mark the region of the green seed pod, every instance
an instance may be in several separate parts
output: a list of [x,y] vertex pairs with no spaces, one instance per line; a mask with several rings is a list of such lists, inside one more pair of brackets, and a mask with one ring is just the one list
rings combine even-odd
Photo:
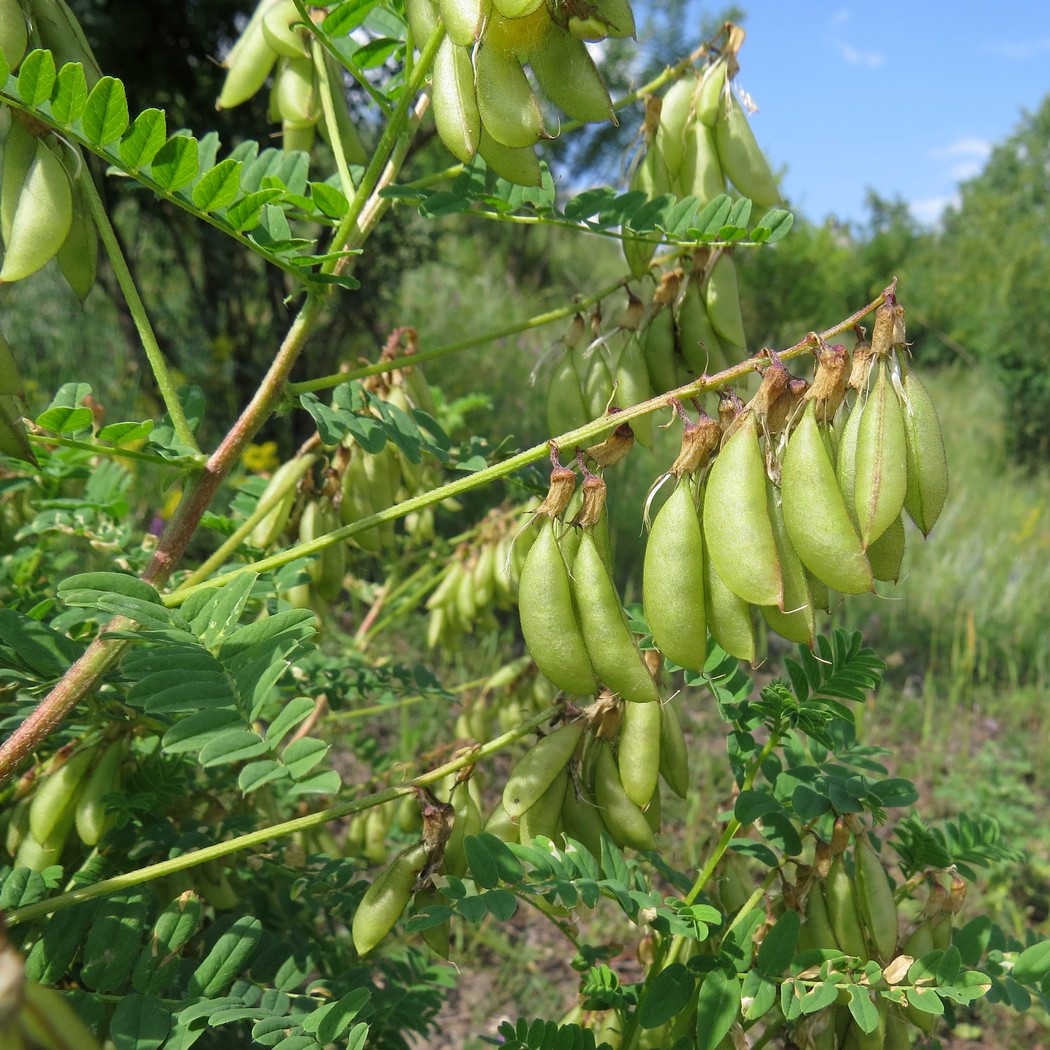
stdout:
[[0,230],[5,244],[10,242],[12,224],[23,186],[36,153],[37,139],[17,117],[12,116],[11,123],[3,148],[3,169],[0,187]]
[[903,406],[907,453],[907,486],[904,505],[909,515],[924,535],[928,535],[940,514],[946,498],[949,483],[947,461],[942,432],[935,407],[926,388],[911,369],[906,369],[902,378]]
[[665,307],[653,315],[643,335],[643,352],[651,389],[656,393],[662,393],[674,389],[677,385],[676,354],[673,310]]
[[758,606],[781,606],[784,598],[782,574],[767,500],[767,478],[756,418],[753,412],[747,411],[739,420],[713,463],[708,477],[703,510],[704,533],[710,558],[724,583],[743,600]]
[[818,881],[812,884],[806,897],[805,918],[800,931],[798,946],[798,952],[820,949],[836,950],[840,948],[830,921],[822,883]]
[[779,493],[769,481],[767,494],[770,520],[772,525],[783,582],[783,598],[780,607],[762,607],[761,612],[767,623],[781,636],[799,644],[814,645],[816,632],[814,606],[808,583],[808,575],[792,545],[785,526]]
[[515,148],[506,146],[496,141],[483,125],[477,151],[488,167],[499,176],[518,185],[539,187],[542,183],[542,170],[532,148]]
[[61,273],[82,304],[95,285],[98,257],[98,233],[93,219],[84,200],[80,180],[73,183],[73,216],[70,231],[55,257]]
[[877,580],[887,581],[896,583],[900,577],[906,545],[906,532],[902,514],[899,514],[881,536],[867,548],[867,556],[873,576]]
[[536,801],[522,813],[519,822],[519,840],[522,845],[529,846],[537,836],[543,836],[554,841],[561,829],[561,818],[566,792],[569,788],[570,779],[567,768],[563,767]]
[[686,130],[678,183],[682,196],[694,195],[703,204],[725,192],[725,177],[720,163],[715,140],[715,130],[700,122],[693,122]]
[[898,913],[893,891],[886,872],[879,857],[869,843],[866,833],[858,833],[854,855],[854,863],[856,875],[856,894],[861,920],[867,931],[869,941],[875,949],[877,959],[885,964],[895,956],[898,933]]
[[467,836],[477,836],[482,829],[483,820],[477,803],[466,782],[454,786],[451,796],[455,817],[445,848],[443,860],[443,873],[461,878],[467,873],[467,858],[464,847],[464,841]]
[[740,296],[735,263],[731,255],[724,251],[717,258],[704,286],[705,303],[710,321],[721,341],[739,349],[746,347],[746,339],[740,305]]
[[543,134],[542,115],[531,85],[517,56],[509,54],[482,42],[474,51],[475,90],[481,122],[488,134],[497,142],[509,148],[530,148]]
[[705,534],[704,555],[704,578],[707,628],[718,645],[729,654],[754,664],[757,656],[757,643],[754,618],[751,604],[740,597],[727,586],[711,559]]
[[768,162],[756,140],[747,116],[732,90],[726,89],[724,103],[715,126],[716,143],[722,168],[728,178],[742,195],[751,199],[758,208],[769,208],[781,203],[780,194]]
[[227,56],[223,63],[227,71],[216,105],[216,109],[230,109],[245,102],[261,90],[277,60],[277,53],[272,49],[262,31],[262,13],[258,8],[249,21],[234,47]]
[[[649,382],[648,370],[639,333],[632,330],[626,334],[623,348],[620,353],[615,372],[616,393],[615,406],[625,409],[650,399],[655,394]],[[631,425],[636,440],[646,448],[651,448],[653,444],[653,415],[649,414],[634,419]]]
[[687,73],[672,84],[662,97],[657,128],[654,140],[655,145],[662,155],[668,174],[672,180],[678,180],[687,140],[694,118],[694,98],[699,82],[695,74]]
[[848,413],[841,417],[841,426],[837,428],[838,436],[836,464],[836,477],[848,512],[856,525],[855,493],[856,489],[856,461],[857,441],[863,410],[863,400],[858,398]]
[[817,422],[815,402],[811,400],[789,439],[781,463],[781,486],[784,520],[788,535],[803,564],[818,578],[829,586],[845,593],[860,593],[872,590],[872,572],[847,508]]
[[96,752],[93,747],[84,747],[61,759],[52,770],[39,777],[33,791],[29,814],[29,831],[36,842],[46,846],[57,828],[68,820],[70,828],[80,789],[93,764]]
[[448,34],[448,38],[456,45],[469,48],[479,39],[491,11],[491,0],[438,0],[438,8]]
[[705,611],[703,539],[693,488],[689,480],[680,479],[654,519],[645,549],[643,568],[643,601],[647,620],[657,648],[674,663],[694,671],[702,671],[706,658],[707,631]]
[[425,846],[420,842],[406,848],[383,870],[364,894],[352,921],[352,939],[357,953],[362,956],[371,951],[392,929],[408,904],[417,881],[426,863],[428,854]]
[[484,830],[505,842],[519,842],[519,825],[511,819],[500,801],[494,808],[485,822]]
[[6,0],[0,6],[0,52],[9,71],[14,71],[18,66],[28,47],[28,31],[25,14],[16,0]]
[[75,806],[74,821],[77,833],[82,842],[89,847],[94,847],[113,824],[113,815],[105,802],[105,795],[120,790],[126,745],[123,739],[109,743],[98,757],[78,795]]
[[618,770],[609,745],[606,741],[598,740],[594,745],[597,749],[594,767],[594,786],[595,800],[609,834],[619,847],[646,850],[656,848],[653,832],[641,808],[628,797],[620,780]]
[[446,35],[439,46],[433,65],[433,108],[436,127],[441,140],[453,155],[463,163],[468,163],[476,153],[480,144],[482,124],[474,89],[474,73],[469,49],[458,46]]
[[289,58],[308,58],[310,54],[309,42],[303,31],[294,27],[298,23],[302,23],[302,18],[293,0],[281,0],[276,5],[268,9],[261,19],[261,27],[263,35],[271,49],[281,56]]
[[852,879],[840,854],[832,859],[828,875],[824,881],[824,895],[829,919],[837,941],[843,953],[866,960],[868,956],[867,947],[859,916],[859,911]]
[[537,802],[550,785],[567,766],[580,742],[584,727],[582,721],[563,724],[546,736],[541,738],[529,748],[511,771],[503,792],[503,807],[511,821],[518,821],[524,812]]
[[932,931],[933,924],[935,920],[925,919],[917,925],[905,942],[901,950],[903,954],[910,956],[915,959],[919,959],[935,950]]
[[697,120],[706,126],[714,128],[719,120],[725,104],[724,95],[728,93],[727,82],[727,70],[728,64],[725,58],[721,57],[710,64],[704,70],[695,96],[695,112]]
[[546,98],[572,119],[586,123],[610,120],[616,124],[615,114],[607,87],[585,44],[556,23],[550,22],[542,39],[537,46],[528,52],[529,63]]
[[868,992],[878,1012],[878,1023],[873,1031],[866,1034],[854,1020],[850,1026],[844,1042],[844,1050],[884,1050],[885,1045],[886,1023],[887,1010],[889,1003],[880,993]]
[[903,413],[890,379],[888,362],[879,359],[874,385],[865,401],[857,435],[854,501],[861,539],[865,548],[881,536],[902,510],[907,488],[907,442]]
[[70,232],[73,215],[72,183],[63,163],[43,139],[38,139],[35,153],[18,196],[0,274],[0,283],[17,281],[32,275],[56,255]]
[[580,544],[574,563],[572,586],[582,634],[591,663],[598,677],[611,691],[632,702],[655,702],[659,700],[658,688],[643,659],[630,629],[606,562],[592,528],[581,529]]
[[428,39],[436,27],[439,15],[437,4],[432,0],[406,0],[405,6],[408,22],[414,41],[418,44]]
[[650,704],[627,704],[623,711],[617,743],[617,763],[620,781],[627,796],[641,808],[645,808],[653,797],[657,787],[660,765],[661,721],[662,703]]
[[578,793],[575,786],[570,780],[563,803],[561,822],[563,835],[580,843],[596,858],[601,856],[601,835],[605,828],[600,812],[593,798]]
[[553,522],[548,518],[540,523],[537,537],[525,558],[518,586],[518,600],[522,631],[527,646],[541,672],[556,686],[571,695],[592,695],[595,691],[595,676],[581,628],[574,608],[570,578],[555,535]]
[[714,375],[729,366],[727,354],[709,316],[701,287],[700,275],[693,273],[676,309],[676,328],[677,346],[682,358],[688,367],[698,375],[703,374]]
[[660,704],[661,717],[659,751],[659,772],[668,787],[681,798],[685,798],[690,784],[689,767],[689,751],[674,701],[669,699]]
[[546,414],[548,434],[557,435],[584,425],[592,418],[587,407],[579,377],[576,351],[569,347],[558,347],[554,352],[556,359],[553,364],[546,393]]
[[313,61],[307,58],[283,58],[278,61],[272,88],[273,107],[279,117],[295,126],[313,127],[322,114],[318,82]]

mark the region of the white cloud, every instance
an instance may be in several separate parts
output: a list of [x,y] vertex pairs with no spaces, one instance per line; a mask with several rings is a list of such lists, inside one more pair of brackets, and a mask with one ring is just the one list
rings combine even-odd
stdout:
[[841,59],[850,65],[871,69],[879,68],[884,63],[884,55],[880,53],[871,51],[863,51],[844,41],[832,39],[830,43]]
[[927,226],[936,226],[947,207],[956,205],[960,202],[958,195],[932,198],[910,202],[908,207],[914,219],[921,224]]
[[936,161],[950,161],[946,171],[947,177],[957,182],[972,178],[980,173],[992,149],[992,145],[989,141],[974,137],[967,137],[955,141],[945,146],[928,151],[927,156]]
[[1041,37],[1030,40],[1020,41],[1006,41],[986,44],[984,50],[994,57],[1009,61],[1024,61],[1039,57],[1050,50],[1050,37]]

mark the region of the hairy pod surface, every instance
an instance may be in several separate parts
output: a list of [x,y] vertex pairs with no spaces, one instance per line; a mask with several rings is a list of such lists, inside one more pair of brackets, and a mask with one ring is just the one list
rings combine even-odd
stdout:
[[750,199],[760,208],[770,208],[780,203],[780,196],[774,176],[764,155],[756,140],[748,118],[732,90],[726,89],[724,99],[724,105],[715,126],[716,143],[722,168],[728,178],[742,195]]
[[854,502],[861,538],[865,548],[881,536],[903,509],[907,486],[907,443],[903,412],[890,378],[888,362],[879,360],[874,383],[865,401],[857,433]]
[[725,176],[718,156],[714,129],[700,122],[693,122],[688,127],[685,134],[678,183],[683,196],[692,195],[702,202],[708,202],[725,192]]
[[659,120],[654,141],[662,155],[668,174],[672,180],[677,180],[682,166],[688,131],[694,119],[694,98],[699,82],[695,75],[687,73],[671,85],[662,97]]
[[872,589],[872,572],[843,497],[816,418],[815,404],[811,401],[788,441],[781,463],[781,489],[784,520],[788,535],[802,562],[811,573],[829,586],[845,593],[861,593]]
[[754,617],[751,604],[731,590],[725,583],[711,559],[708,543],[705,534],[704,553],[704,569],[706,624],[711,635],[720,647],[731,655],[754,664],[757,656],[757,643]]
[[392,929],[407,906],[416,882],[424,867],[428,855],[426,847],[421,843],[416,843],[402,851],[377,877],[365,893],[353,918],[351,931],[353,943],[358,954],[363,956],[373,949]]
[[623,712],[617,744],[617,764],[621,783],[627,796],[641,808],[648,805],[657,787],[660,765],[662,703],[649,704],[626,704]]
[[806,897],[805,920],[801,928],[798,945],[799,952],[818,949],[839,950],[840,948],[830,921],[822,883],[818,882],[812,884]]
[[706,658],[707,630],[705,608],[703,538],[692,485],[687,479],[680,479],[654,519],[645,548],[643,567],[643,600],[646,617],[657,648],[676,664],[694,671],[702,671]]
[[522,845],[529,846],[538,835],[554,840],[561,829],[563,809],[566,793],[570,789],[568,769],[563,767],[536,801],[521,814],[519,821],[519,840]]
[[904,505],[909,515],[924,535],[928,535],[939,517],[947,495],[949,481],[948,468],[942,432],[935,406],[925,386],[910,368],[904,372],[902,383],[904,402],[902,406],[906,437],[907,457],[907,484]]
[[581,529],[580,544],[573,566],[573,588],[582,634],[591,663],[599,679],[612,691],[626,700],[636,702],[657,702],[660,698],[658,688],[643,659],[630,629],[606,561],[602,554],[593,530]]
[[503,808],[513,822],[519,820],[524,812],[537,802],[550,785],[567,766],[574,753],[583,733],[582,721],[562,725],[546,736],[542,737],[525,752],[511,771],[503,792]]
[[866,834],[858,835],[854,856],[856,892],[861,918],[879,960],[885,963],[890,961],[895,955],[898,935],[898,913],[893,891],[880,858],[868,841]]
[[539,187],[542,183],[542,170],[535,154],[531,148],[516,148],[506,146],[494,139],[483,125],[478,146],[478,152],[488,167],[501,177],[518,185]]
[[783,601],[783,579],[767,500],[767,478],[756,418],[752,412],[746,412],[726,441],[711,467],[707,482],[703,511],[704,535],[711,560],[727,587],[745,601],[758,606],[781,606]]
[[475,89],[481,121],[488,134],[498,143],[511,148],[530,147],[539,139],[543,131],[542,115],[531,85],[518,58],[482,42],[474,51]]
[[906,545],[906,532],[903,519],[903,514],[899,514],[883,533],[867,549],[867,557],[870,564],[873,577],[878,580],[896,583],[900,577]]
[[539,525],[539,532],[522,565],[518,588],[519,613],[525,642],[539,669],[555,686],[571,695],[592,695],[595,690],[595,675],[574,606],[572,586],[566,564],[561,552],[551,519],[547,518]]
[[857,443],[864,402],[859,397],[845,416],[841,417],[842,421],[838,431],[837,453],[835,461],[837,480],[848,512],[856,525],[855,491],[856,487],[856,461]]
[[449,38],[456,45],[469,48],[480,38],[485,22],[491,11],[491,0],[438,0],[438,8]]
[[655,848],[655,841],[652,829],[640,807],[628,797],[621,783],[618,770],[609,743],[599,740],[593,745],[598,749],[594,766],[594,786],[595,800],[605,826],[613,840],[619,847],[646,850]]
[[435,124],[441,140],[452,154],[463,163],[468,163],[476,153],[480,144],[482,123],[474,88],[474,74],[469,49],[456,45],[447,35],[439,46],[433,65],[433,105]]
[[698,120],[705,125],[712,128],[718,123],[724,104],[724,95],[727,90],[727,76],[728,62],[723,56],[705,68],[695,94],[695,113]]
[[217,110],[233,108],[245,102],[261,90],[277,60],[278,56],[267,40],[262,29],[262,16],[257,9],[223,63],[227,70],[216,105]]
[[762,615],[770,626],[783,637],[800,644],[814,646],[816,631],[814,607],[806,570],[792,545],[786,529],[779,494],[772,482],[768,482],[767,494],[770,520],[772,525],[783,582],[783,594],[781,606],[761,607]]

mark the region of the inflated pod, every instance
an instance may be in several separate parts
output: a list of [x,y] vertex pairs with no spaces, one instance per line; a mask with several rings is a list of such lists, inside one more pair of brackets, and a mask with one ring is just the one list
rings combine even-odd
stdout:
[[778,490],[768,481],[768,505],[783,582],[783,598],[780,606],[761,607],[761,613],[770,627],[783,637],[800,644],[814,646],[816,637],[815,611],[808,581],[808,574],[792,544],[786,529]]
[[872,572],[844,499],[816,417],[816,404],[811,400],[788,440],[781,463],[781,488],[784,523],[793,546],[802,562],[811,573],[831,587],[845,593],[861,593],[872,589]]
[[570,780],[563,802],[561,821],[563,835],[580,843],[595,857],[601,857],[601,836],[605,828],[600,812],[593,798],[585,794],[581,794]]
[[572,583],[555,534],[553,520],[545,517],[539,524],[537,536],[524,561],[518,585],[518,601],[522,632],[527,646],[541,672],[558,688],[572,695],[591,695],[596,691],[595,674],[574,605]]
[[585,44],[556,23],[550,22],[539,44],[528,51],[529,63],[545,96],[569,117],[587,123],[611,120],[615,123],[615,115],[608,89]]
[[620,781],[627,796],[641,808],[647,807],[657,788],[660,766],[662,703],[651,704],[626,704],[623,712],[617,744],[617,764]]
[[458,160],[466,164],[474,157],[480,144],[482,123],[474,88],[474,73],[469,49],[456,45],[447,35],[439,46],[433,65],[433,109],[436,128],[443,143]]
[[631,631],[605,559],[592,528],[582,528],[580,532],[580,544],[573,566],[572,586],[582,635],[591,664],[599,679],[612,691],[626,700],[634,702],[655,702],[659,700],[659,690],[647,667]]
[[655,841],[652,829],[641,808],[627,796],[619,777],[619,773],[609,745],[605,740],[595,741],[597,752],[594,765],[594,787],[595,801],[609,834],[619,847],[646,850],[655,848]]
[[529,147],[536,143],[543,133],[542,115],[532,87],[518,57],[483,43],[473,51],[476,96],[481,121],[486,131],[494,140],[507,147],[514,148]]
[[0,52],[6,64],[7,69],[12,71],[17,68],[28,46],[28,31],[25,14],[19,4],[13,0],[0,4]]
[[806,898],[804,922],[799,933],[798,952],[820,949],[836,950],[840,948],[830,921],[822,883],[818,881],[811,885]]
[[757,656],[757,642],[754,617],[751,604],[732,591],[725,583],[711,559],[705,535],[704,554],[704,570],[706,621],[709,632],[717,644],[729,654],[754,664]]
[[682,798],[686,797],[690,783],[689,772],[689,752],[677,711],[672,699],[660,703],[661,716],[659,750],[659,772],[667,786],[677,795]]
[[700,80],[694,75],[687,73],[671,85],[662,97],[660,104],[659,119],[653,142],[662,154],[667,171],[672,180],[678,179],[683,162],[687,136],[694,120],[694,96]]
[[727,75],[728,63],[725,57],[721,57],[705,68],[695,94],[695,112],[697,120],[713,129],[718,122],[724,106],[724,96],[727,90]]
[[56,255],[56,261],[63,277],[82,303],[94,286],[96,281],[99,246],[97,228],[86,203],[81,182],[77,179],[73,184],[73,216],[70,231]]
[[650,385],[654,392],[661,393],[674,389],[678,384],[673,310],[665,307],[659,310],[652,318],[643,335],[643,352],[649,378]]
[[904,505],[909,515],[924,535],[928,535],[940,514],[946,498],[949,482],[947,461],[942,432],[935,406],[926,388],[910,368],[904,371],[901,387],[903,396],[903,416],[905,427],[907,454],[907,484]]
[[109,743],[98,757],[77,797],[74,816],[77,835],[85,845],[95,847],[112,824],[115,816],[105,801],[106,794],[120,790],[122,768],[125,752],[125,741],[121,739]]
[[878,1019],[875,1029],[870,1032],[865,1032],[855,1021],[850,1025],[843,1045],[845,1050],[885,1050],[886,1022],[887,1011],[889,1003],[881,994],[874,992],[869,992],[878,1014]]
[[519,840],[522,845],[529,846],[538,835],[554,840],[561,829],[562,811],[567,790],[570,790],[570,780],[567,768],[563,767],[536,801],[522,813],[519,822]]
[[464,841],[467,836],[476,836],[482,829],[483,822],[477,802],[466,782],[454,786],[451,796],[454,814],[454,821],[445,848],[443,863],[443,872],[458,877],[463,877],[467,870],[467,859],[464,847]]
[[704,535],[711,560],[726,586],[742,599],[757,606],[781,606],[783,601],[783,579],[767,501],[767,477],[755,413],[748,411],[741,416],[713,463],[707,479],[703,513]]
[[518,185],[538,187],[542,184],[542,169],[532,148],[519,148],[506,146],[494,139],[483,124],[477,151],[489,168],[499,176]]
[[841,426],[837,428],[838,437],[835,463],[837,480],[848,512],[856,524],[855,494],[856,486],[856,462],[857,442],[864,403],[859,397],[848,412],[842,418]]
[[737,348],[743,348],[747,345],[740,304],[740,296],[735,263],[731,255],[723,250],[717,257],[704,286],[704,299],[710,321],[722,342]]
[[428,858],[427,848],[420,842],[406,848],[380,873],[365,893],[353,918],[351,932],[355,949],[362,957],[379,944],[395,925],[409,903],[414,888]]
[[699,274],[694,274],[690,279],[676,311],[676,331],[677,347],[684,362],[694,373],[713,375],[728,367],[729,362],[725,349],[711,322],[704,299]]
[[906,533],[902,513],[887,528],[880,537],[869,546],[866,553],[874,579],[896,583],[900,577],[906,545]]
[[732,90],[726,89],[724,103],[715,126],[716,143],[722,168],[728,178],[742,195],[750,199],[760,208],[769,208],[779,204],[781,200],[775,179],[764,155],[756,140],[748,118]]
[[706,658],[707,635],[703,570],[703,538],[692,483],[683,477],[655,516],[646,545],[643,566],[643,600],[646,616],[656,647],[674,663],[691,670],[702,671]]
[[503,792],[503,807],[511,821],[518,821],[524,812],[537,802],[554,780],[565,770],[575,751],[583,733],[583,722],[574,722],[561,725],[551,733],[541,738],[528,749],[511,771]]
[[841,854],[833,858],[823,886],[829,920],[839,946],[844,953],[867,960],[867,946],[859,915],[858,905],[852,879]]
[[[618,359],[615,371],[616,397],[617,407],[626,409],[649,399],[655,394],[650,384],[647,366],[639,334],[633,331],[628,333]],[[635,419],[632,424],[633,435],[644,447],[651,448],[653,444],[654,427],[653,414],[648,414]]]
[[854,503],[861,539],[865,548],[878,539],[900,513],[903,506],[907,488],[907,443],[903,412],[890,378],[888,362],[879,359],[875,380],[864,404],[857,434]]
[[686,130],[682,159],[678,181],[683,196],[694,195],[701,203],[706,203],[725,192],[725,178],[716,147],[714,129],[695,121]]
[[94,747],[82,747],[62,760],[49,772],[39,778],[34,788],[28,816],[30,834],[36,842],[46,846],[59,828],[68,824],[66,832],[72,827],[73,817],[79,791],[93,764],[96,753]]
[[453,43],[462,47],[471,47],[481,36],[485,23],[491,12],[491,0],[438,0],[438,8],[449,38]]
[[858,836],[854,853],[856,895],[862,922],[867,931],[869,942],[875,949],[877,960],[887,964],[896,954],[898,931],[898,911],[893,891],[881,860],[869,843],[866,833],[861,832]]

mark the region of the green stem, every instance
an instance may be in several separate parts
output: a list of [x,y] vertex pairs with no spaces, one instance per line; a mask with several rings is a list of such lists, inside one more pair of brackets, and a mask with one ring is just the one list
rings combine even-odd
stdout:
[[138,885],[229,856],[243,850],[265,845],[273,840],[295,834],[394,800],[413,792],[415,788],[431,785],[448,775],[497,753],[541,726],[555,716],[560,709],[554,706],[532,717],[501,736],[401,785],[270,826],[160,862],[58,895],[52,898],[6,912],[7,925],[15,925],[58,912],[83,901],[118,893]]
[[625,284],[625,279],[619,279],[586,298],[578,299],[567,305],[479,335],[473,336],[426,351],[420,351],[402,358],[378,362],[356,369],[314,379],[289,384],[288,391],[293,395],[334,387],[343,383],[398,369],[406,365],[421,365],[469,349],[531,330],[568,318],[607,297]]
[[29,433],[28,437],[31,442],[47,446],[59,446],[91,452],[95,455],[126,458],[159,466],[184,470],[198,465],[195,460],[183,459],[170,459],[136,450],[110,446],[58,436],[51,436],[43,434]]
[[179,442],[199,454],[200,450],[178,396],[176,386],[152,328],[149,318],[98,191],[92,178],[86,175],[80,182],[84,198],[87,203],[144,349],[148,361]]
[[354,193],[354,187],[346,160],[346,152],[337,121],[333,96],[333,90],[325,55],[325,48],[319,37],[315,36],[311,46],[311,54],[319,85],[324,120],[332,150],[334,160],[344,195],[349,199]]

